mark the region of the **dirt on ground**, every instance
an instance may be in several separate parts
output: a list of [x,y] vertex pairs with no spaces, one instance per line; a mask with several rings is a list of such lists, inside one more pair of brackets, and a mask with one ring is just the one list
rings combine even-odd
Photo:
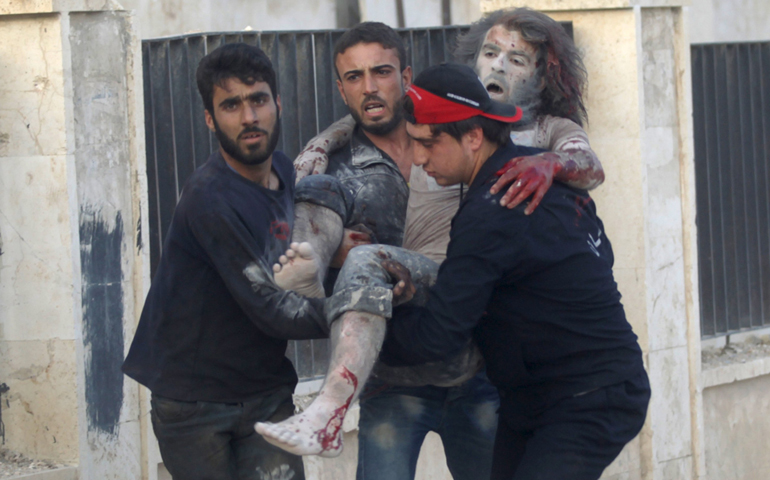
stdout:
[[64,467],[65,465],[54,462],[43,460],[36,460],[30,459],[19,453],[0,447],[0,478],[9,478],[52,470],[58,468]]
[[762,336],[750,336],[745,341],[738,343],[729,343],[722,347],[710,347],[702,349],[702,365],[704,369],[716,368],[727,365],[739,363],[745,363],[749,361],[770,356],[770,335],[764,335]]

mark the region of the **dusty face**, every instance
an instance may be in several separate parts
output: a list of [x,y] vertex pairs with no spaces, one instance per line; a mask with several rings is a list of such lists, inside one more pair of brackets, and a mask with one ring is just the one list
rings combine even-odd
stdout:
[[522,39],[518,31],[511,31],[500,25],[496,25],[489,30],[476,62],[476,71],[489,92],[491,98],[498,101],[509,103],[513,92],[524,87],[528,87],[530,91],[534,87],[537,59],[537,51],[534,46]]
[[280,113],[280,97],[274,100],[269,84],[258,81],[251,85],[244,84],[237,77],[225,80],[223,88],[215,84],[213,95],[213,112],[205,111],[206,124],[215,133],[225,156],[245,165],[258,165],[270,158],[276,146],[280,129],[279,119]]
[[336,81],[340,92],[354,119],[367,131],[376,135],[384,135],[394,130],[402,121],[402,110],[401,105],[404,93],[411,79],[411,70],[409,66],[401,72],[399,59],[396,49],[386,49],[377,43],[362,43],[349,48],[336,57],[335,64],[340,78]]
[[407,134],[414,140],[413,152],[414,154],[413,161],[415,165],[422,166],[426,174],[434,178],[438,184],[443,186],[452,185],[463,182],[469,182],[473,172],[473,153],[469,145],[468,134],[464,135],[459,141],[446,133],[442,133],[434,138],[429,125],[413,124],[406,122]]

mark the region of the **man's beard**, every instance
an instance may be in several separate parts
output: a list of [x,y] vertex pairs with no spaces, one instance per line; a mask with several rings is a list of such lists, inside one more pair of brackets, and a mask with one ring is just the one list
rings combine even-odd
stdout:
[[[397,128],[403,118],[403,97],[400,97],[394,104],[391,110],[393,115],[391,119],[385,123],[367,124],[363,123],[360,115],[353,108],[349,108],[351,115],[358,125],[360,125],[363,130],[374,135],[381,136],[387,135]],[[379,97],[372,95],[366,97],[361,104],[371,100],[375,100],[385,105],[387,104]]]
[[[240,132],[239,137],[249,133],[262,133],[268,140],[248,147],[248,152],[244,152],[239,146],[236,139],[229,138],[219,127],[218,124],[214,118],[215,135],[222,149],[232,158],[242,164],[252,166],[261,164],[271,157],[277,145],[280,132],[280,118],[276,118],[275,124],[271,134],[265,130],[255,126],[246,128]],[[265,148],[261,148],[264,144]]]
[[521,120],[514,125],[514,128],[523,127],[530,125],[535,121],[538,113],[538,109],[542,101],[540,96],[541,90],[538,86],[538,81],[530,81],[520,85],[510,93],[508,100],[509,104],[517,106],[521,108],[523,114]]

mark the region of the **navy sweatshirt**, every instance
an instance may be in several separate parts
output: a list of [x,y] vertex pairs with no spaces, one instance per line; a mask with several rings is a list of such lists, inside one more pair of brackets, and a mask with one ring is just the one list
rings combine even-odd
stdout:
[[565,397],[623,381],[637,375],[643,368],[637,338],[626,319],[612,271],[613,253],[592,200],[585,191],[554,183],[532,215],[524,215],[524,204],[511,211],[498,205],[503,192],[493,196],[488,191],[497,178],[494,174],[511,158],[538,153],[543,150],[517,146],[509,142],[491,156],[480,169],[453,220],[446,260],[441,266],[425,307],[401,307],[394,310],[380,358],[391,365],[415,364],[446,357],[461,349],[469,338],[474,337],[485,358],[489,378],[500,389],[503,402],[512,402],[531,411],[542,409]]
[[289,159],[279,151],[273,154],[272,167],[281,181],[279,190],[269,190],[248,180],[229,168],[220,153],[216,151],[188,180],[175,211],[165,242],[160,263],[150,289],[132,345],[123,366],[123,371],[156,394],[177,400],[192,401],[241,402],[282,385],[296,385],[296,373],[285,355],[288,339],[323,338],[328,332],[320,301],[281,290],[273,283],[272,265],[289,246],[293,221],[294,169]]

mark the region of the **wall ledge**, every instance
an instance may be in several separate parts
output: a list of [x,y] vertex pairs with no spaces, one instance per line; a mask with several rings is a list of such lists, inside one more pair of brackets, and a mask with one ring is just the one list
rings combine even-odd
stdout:
[[[667,8],[687,6],[691,6],[692,0],[528,0],[526,6],[534,10],[543,11],[563,11],[586,10],[623,9],[629,9],[634,7],[651,8]],[[521,3],[513,0],[480,0],[480,7],[482,14],[504,8],[510,8],[521,6]]]
[[11,477],[7,480],[76,480],[77,478],[78,471],[77,467],[64,467],[52,470]]
[[762,356],[764,357],[747,360],[743,359],[731,364],[709,368],[704,364],[702,374],[702,385],[703,389],[711,388],[718,386],[751,379],[770,374],[770,356]]
[[123,10],[123,8],[117,0],[0,0],[0,16],[5,15],[15,15],[38,14],[80,11],[102,11]]

